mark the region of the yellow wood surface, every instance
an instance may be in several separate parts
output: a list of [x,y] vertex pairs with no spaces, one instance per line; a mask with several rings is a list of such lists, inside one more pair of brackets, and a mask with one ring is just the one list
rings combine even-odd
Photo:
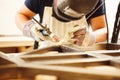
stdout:
[[27,46],[33,46],[34,42],[34,40],[30,38],[23,36],[4,36],[0,37],[0,47],[14,47]]

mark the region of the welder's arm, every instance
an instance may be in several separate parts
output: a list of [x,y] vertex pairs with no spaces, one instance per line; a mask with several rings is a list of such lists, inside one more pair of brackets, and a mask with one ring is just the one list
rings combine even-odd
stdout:
[[[105,15],[100,15],[102,16],[99,16],[90,20],[91,28],[92,26],[92,31],[89,32],[89,43],[87,44],[92,45],[95,43],[99,42],[103,42],[107,40],[107,30],[105,18]],[[83,29],[78,30],[73,33],[74,37],[71,39],[73,40],[75,44],[80,45],[82,45],[85,38],[85,36],[87,33],[87,32],[86,28],[81,28]],[[88,39],[88,36],[87,37]]]
[[15,17],[16,24],[21,31],[22,31],[25,36],[30,37],[36,40],[37,41],[39,41],[39,39],[43,39],[42,33],[41,35],[40,33],[38,37],[36,30],[36,29],[41,28],[33,21],[32,20],[32,19],[36,14],[30,10],[24,5],[18,10],[18,11]]
[[57,41],[55,42],[59,41],[57,37],[53,34],[52,33],[49,35],[48,36],[44,35],[42,35],[46,32],[47,33],[40,25],[37,25],[39,24],[34,21],[36,20],[32,20],[33,18],[36,14],[29,9],[24,5],[18,10],[18,11],[15,18],[16,18],[15,22],[16,20],[16,25],[18,26],[25,36],[30,37],[37,41],[40,41],[41,39],[41,41],[49,39],[50,40]]
[[36,15],[35,13],[30,10],[23,4],[17,12],[15,16],[15,21],[18,28],[22,31],[23,31],[24,25]]
[[103,42],[107,40],[107,28],[106,24],[105,15],[101,15],[101,16],[96,17],[90,20],[91,28],[92,26],[93,33],[95,37],[95,41],[98,42]]

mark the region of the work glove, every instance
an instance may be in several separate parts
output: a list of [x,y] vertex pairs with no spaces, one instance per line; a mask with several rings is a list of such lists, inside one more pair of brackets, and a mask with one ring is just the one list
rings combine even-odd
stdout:
[[[23,31],[23,35],[28,36],[26,37],[30,37],[37,41],[43,41],[49,38],[50,37],[46,36],[47,34],[39,25],[32,20],[28,21],[24,26]],[[43,35],[44,32],[46,35]]]
[[78,30],[73,33],[74,36],[72,38],[74,42],[74,44],[81,46],[89,46],[94,44],[95,42],[95,37],[93,33],[94,32],[89,32],[86,28],[82,28]]
[[64,40],[62,41],[66,41],[62,43],[69,43],[67,44],[71,43],[69,44],[75,44],[79,46],[89,46],[94,44],[95,42],[95,37],[92,31],[91,33],[86,26],[82,26],[82,27],[78,25],[76,26],[74,26],[68,33],[67,35],[66,33]]

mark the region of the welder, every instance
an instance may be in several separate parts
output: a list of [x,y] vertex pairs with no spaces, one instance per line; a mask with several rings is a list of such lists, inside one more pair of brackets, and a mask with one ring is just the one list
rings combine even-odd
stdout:
[[[80,46],[87,43],[89,45],[91,45],[98,42],[106,41],[107,37],[107,32],[105,14],[105,1],[103,0],[25,0],[24,4],[23,4],[17,12],[16,15],[16,20],[15,20],[17,25],[23,33],[24,35],[32,38],[35,39],[35,44],[34,48],[37,48],[38,46],[37,44],[40,40],[40,42],[44,42],[49,39],[49,40],[52,38],[57,42],[61,41],[61,39],[64,40],[66,39],[67,41],[66,42],[70,41],[72,43]],[[54,31],[51,30],[44,25],[44,28],[42,27],[37,23],[36,22],[34,18],[35,15],[39,14],[40,21],[38,22],[42,24],[44,12],[44,10],[46,6],[48,6],[52,8],[52,13],[51,17],[52,17],[54,21],[52,26]],[[59,24],[67,24],[66,26],[64,25],[63,27],[58,25],[55,25],[54,22],[56,22]],[[90,32],[87,30],[91,27],[92,30]],[[39,31],[39,33],[36,33],[36,31]],[[87,37],[89,37],[89,40],[87,40]],[[47,32],[50,31],[50,33]],[[70,25],[73,24],[75,25]],[[57,27],[59,28],[54,28]],[[89,35],[87,34],[89,33]],[[57,34],[58,33],[60,34]],[[66,36],[68,37],[65,37]],[[65,39],[62,39],[63,38]]]

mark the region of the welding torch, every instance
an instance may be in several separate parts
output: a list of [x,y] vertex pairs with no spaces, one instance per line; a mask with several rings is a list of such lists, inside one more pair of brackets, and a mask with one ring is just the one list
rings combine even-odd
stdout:
[[44,36],[48,36],[54,40],[55,42],[59,42],[59,38],[54,34],[53,34],[47,26],[44,26],[34,18],[32,19],[44,29],[42,30],[37,30],[43,33],[41,34]]

